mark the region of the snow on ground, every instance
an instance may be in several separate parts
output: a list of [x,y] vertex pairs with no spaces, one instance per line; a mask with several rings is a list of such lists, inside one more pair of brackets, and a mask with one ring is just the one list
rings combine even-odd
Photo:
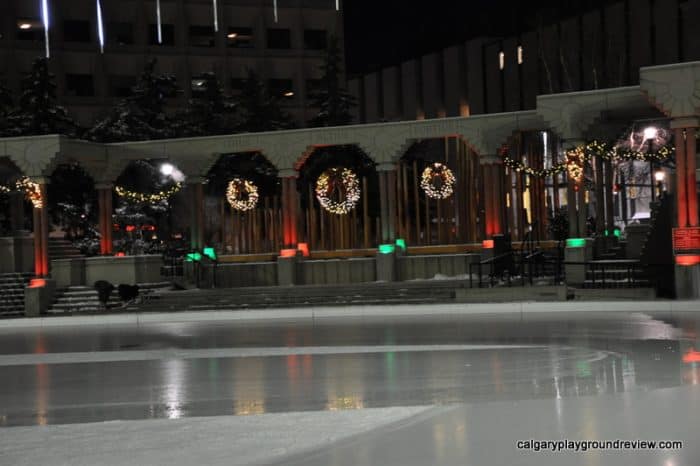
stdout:
[[388,425],[426,411],[430,407],[394,407],[384,408],[336,411],[303,412],[241,416],[199,417],[170,420],[114,421],[100,423],[0,428],[0,464],[18,466],[50,465],[55,466],[91,466],[146,465],[150,466],[245,465],[265,463],[307,450],[326,447],[339,440]]

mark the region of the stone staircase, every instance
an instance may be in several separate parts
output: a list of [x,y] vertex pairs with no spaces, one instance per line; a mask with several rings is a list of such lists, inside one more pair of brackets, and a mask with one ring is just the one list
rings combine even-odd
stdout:
[[64,259],[81,258],[85,256],[68,240],[57,238],[50,238],[48,243],[49,249],[49,259],[52,260]]
[[356,305],[428,304],[450,302],[454,302],[457,289],[469,286],[467,281],[437,280],[422,280],[420,281],[385,283],[370,283],[346,285],[309,285],[290,287],[260,287],[174,291],[154,293],[144,302],[135,306],[139,311],[158,312],[229,310],[267,308]]
[[24,314],[24,290],[33,274],[13,273],[7,273],[5,274],[0,274],[0,316],[15,316]]
[[[53,303],[47,313],[53,315],[70,315],[74,314],[103,312],[104,309],[99,301],[97,292],[93,287],[85,286],[71,286],[71,287],[60,289],[56,292]],[[139,297],[136,302],[149,300],[151,295],[155,293],[170,289],[172,285],[170,282],[139,284]],[[116,289],[115,289],[110,296],[107,306],[108,310],[133,310],[133,303],[125,307],[120,299]]]

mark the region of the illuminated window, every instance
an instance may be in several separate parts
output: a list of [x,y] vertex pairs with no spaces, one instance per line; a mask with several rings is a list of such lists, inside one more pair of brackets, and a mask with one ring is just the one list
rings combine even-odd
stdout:
[[499,51],[499,69],[502,70],[505,68],[505,54],[502,50],[500,53]]
[[234,27],[230,27],[227,36],[227,43],[228,47],[237,48],[253,48],[253,32],[252,28]]
[[16,37],[18,40],[29,41],[35,41],[39,42],[44,40],[44,34],[43,23],[37,19],[26,18],[17,20],[17,30]]
[[270,95],[280,99],[290,99],[294,97],[293,82],[291,79],[270,79],[268,82],[268,87]]
[[522,45],[519,45],[517,49],[517,56],[518,64],[522,64],[523,62],[523,49]]

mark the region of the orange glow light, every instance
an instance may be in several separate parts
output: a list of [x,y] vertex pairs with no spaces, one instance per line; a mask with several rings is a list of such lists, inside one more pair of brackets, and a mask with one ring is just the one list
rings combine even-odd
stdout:
[[295,249],[282,249],[280,252],[280,257],[284,258],[295,257],[297,252],[297,250]]
[[490,239],[492,240],[483,240],[482,244],[482,248],[485,249],[493,249],[494,247],[494,240]]
[[303,256],[305,257],[309,257],[309,248],[307,243],[298,243],[297,248],[298,251],[301,251]]
[[46,283],[46,279],[32,279],[29,284],[29,288],[41,288],[45,287]]
[[678,255],[675,259],[676,265],[687,266],[691,266],[700,264],[700,255]]
[[682,359],[684,363],[700,363],[700,351],[697,351],[693,349],[691,349],[686,353],[684,354]]

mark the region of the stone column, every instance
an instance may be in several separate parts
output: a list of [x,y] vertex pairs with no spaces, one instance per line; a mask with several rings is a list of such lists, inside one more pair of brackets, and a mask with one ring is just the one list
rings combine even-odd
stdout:
[[380,208],[382,240],[383,243],[393,243],[396,238],[396,178],[397,168],[395,164],[389,163],[384,163],[377,166],[379,182]]
[[676,152],[676,176],[675,185],[677,204],[677,227],[698,226],[698,209],[696,169],[696,129],[700,124],[700,120],[696,118],[679,118],[671,121],[671,127],[674,131]]
[[32,182],[37,184],[38,190],[40,194],[40,198],[32,201],[33,205],[33,222],[35,275],[38,277],[46,277],[49,273],[48,238],[49,229],[48,220],[47,180],[43,178],[32,179]]
[[297,183],[298,171],[291,169],[280,170],[279,175],[281,179],[282,185],[282,197],[283,235],[283,244],[284,248],[292,248],[296,249],[299,241],[299,217],[300,213],[299,196],[296,183]]
[[204,198],[203,189],[204,177],[188,177],[186,181],[190,206],[190,249],[197,251],[201,251],[204,246]]
[[96,188],[98,196],[98,224],[100,236],[100,254],[105,255],[111,255],[113,251],[112,231],[113,199],[112,193],[113,187],[111,184],[97,184]]
[[[482,156],[482,165],[484,193],[485,227],[485,234],[487,238],[504,233],[504,214],[505,198],[503,186],[502,166],[497,162],[498,156]],[[518,218],[523,213],[517,212]]]

